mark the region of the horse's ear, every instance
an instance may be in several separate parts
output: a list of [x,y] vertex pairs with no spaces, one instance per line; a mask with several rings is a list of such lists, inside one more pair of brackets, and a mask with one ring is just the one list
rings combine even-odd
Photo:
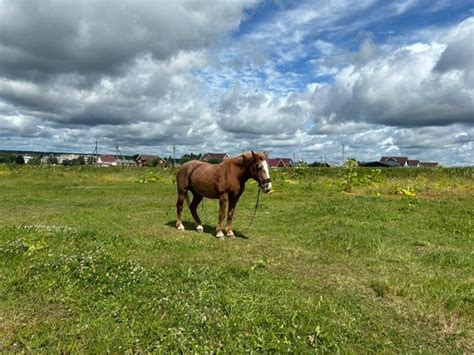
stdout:
[[264,151],[263,153],[265,157],[266,161],[268,158],[268,152]]
[[253,150],[251,151],[253,159],[255,160],[256,159],[256,155],[254,151]]

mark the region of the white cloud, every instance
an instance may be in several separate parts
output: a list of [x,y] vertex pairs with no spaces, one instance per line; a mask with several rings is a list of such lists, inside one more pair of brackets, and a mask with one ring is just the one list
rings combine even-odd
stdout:
[[[384,41],[364,29],[367,25],[419,7],[417,1],[386,4],[371,0],[354,3],[347,0],[300,2],[285,6],[240,33],[238,29],[246,21],[252,22],[252,12],[246,12],[256,2],[192,1],[157,2],[117,1],[112,7],[109,2],[19,1],[2,1],[0,15],[0,147],[36,147],[44,149],[91,151],[96,138],[109,149],[118,144],[127,152],[171,154],[170,147],[177,144],[177,153],[218,150],[234,153],[250,149],[268,149],[273,156],[289,156],[313,161],[323,156],[334,162],[340,161],[342,141],[346,144],[347,153],[365,161],[377,158],[381,153],[426,154],[426,158],[449,162],[452,156],[472,152],[473,95],[474,76],[472,43],[474,18],[447,28],[422,28]],[[361,43],[358,51],[353,51],[340,37]],[[468,162],[469,158],[461,157],[457,161]],[[442,144],[445,150],[437,149],[436,143]]]
[[[469,46],[465,41],[474,28],[474,22],[470,18],[459,25],[451,32],[447,42],[416,43],[400,47],[391,52],[380,53],[372,59],[368,56],[365,63],[348,65],[338,72],[333,86],[320,87],[314,91],[314,103],[317,113],[317,119],[328,119],[332,121],[361,121],[392,126],[412,127],[431,125],[447,125],[455,123],[472,123],[474,108],[474,86],[465,82],[472,74],[472,49],[458,50],[459,43]],[[452,47],[457,56],[448,55]]]

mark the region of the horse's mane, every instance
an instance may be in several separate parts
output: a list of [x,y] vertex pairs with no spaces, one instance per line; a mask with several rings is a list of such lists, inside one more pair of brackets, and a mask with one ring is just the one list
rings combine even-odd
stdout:
[[226,162],[233,163],[237,165],[247,165],[246,162],[251,162],[253,157],[252,154],[252,152],[248,151],[250,152],[244,152],[236,156],[231,157],[223,161],[224,163]]

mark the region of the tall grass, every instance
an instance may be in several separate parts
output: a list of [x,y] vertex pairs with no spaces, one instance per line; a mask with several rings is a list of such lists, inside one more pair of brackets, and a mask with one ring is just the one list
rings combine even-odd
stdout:
[[199,210],[205,227],[204,234],[195,233],[189,211],[184,212],[187,230],[181,234],[175,230],[175,170],[74,167],[16,168],[2,166],[0,170],[0,346],[0,352],[295,352],[352,353],[379,352],[472,353],[474,349],[473,238],[473,169],[385,169],[381,170],[354,168],[357,173],[349,192],[345,191],[345,169],[305,168],[272,171],[275,193],[261,197],[257,218],[248,231],[239,234],[252,216],[257,186],[250,182],[238,206],[234,225],[239,238],[218,243],[213,236],[217,215],[217,203],[207,199]]

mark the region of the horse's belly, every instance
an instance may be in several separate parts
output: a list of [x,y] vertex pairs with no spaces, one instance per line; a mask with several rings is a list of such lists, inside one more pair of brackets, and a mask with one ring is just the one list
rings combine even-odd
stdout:
[[198,184],[193,184],[192,188],[192,191],[207,198],[219,198],[220,195],[216,188],[213,186],[202,184],[196,183]]
[[209,176],[198,176],[201,174],[194,174],[193,179],[191,186],[192,191],[197,193],[207,198],[215,198],[215,199],[219,198],[220,194],[216,183],[209,178]]

